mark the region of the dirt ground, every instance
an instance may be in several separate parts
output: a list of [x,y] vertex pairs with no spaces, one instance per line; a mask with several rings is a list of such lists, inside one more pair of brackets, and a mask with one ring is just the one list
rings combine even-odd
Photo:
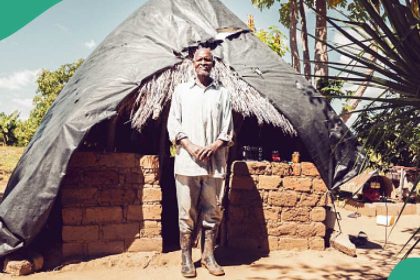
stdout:
[[[351,212],[341,209],[339,211],[343,219],[341,223],[344,232],[355,235],[362,231],[367,233],[369,242],[364,248],[357,248],[358,257],[354,258],[330,248],[324,251],[306,251],[302,252],[288,251],[271,252],[268,257],[259,257],[247,252],[236,252],[232,250],[220,248],[217,253],[217,257],[224,266],[226,275],[217,279],[241,279],[254,280],[285,279],[294,280],[303,279],[307,280],[314,279],[350,279],[354,280],[369,279],[384,279],[398,262],[399,258],[397,253],[415,230],[420,226],[420,215],[403,216],[388,241],[388,245],[384,248],[385,228],[381,226],[377,226],[374,218],[363,217],[355,218],[347,217]],[[127,253],[100,258],[84,262],[66,264],[52,271],[42,272],[27,276],[15,277],[0,273],[0,279],[27,280],[76,280],[104,279],[109,280],[154,279],[165,280],[183,279],[180,273],[180,251],[166,253]],[[198,275],[196,279],[215,279],[204,268],[198,267],[197,271]],[[420,248],[417,248],[409,257],[420,257]],[[194,260],[199,261],[199,250],[193,250]]]

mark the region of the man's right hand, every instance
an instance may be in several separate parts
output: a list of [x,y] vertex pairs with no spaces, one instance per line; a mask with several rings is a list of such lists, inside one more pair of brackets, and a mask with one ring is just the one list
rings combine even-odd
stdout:
[[182,146],[194,159],[198,159],[199,157],[200,152],[203,150],[203,147],[201,147],[191,142],[188,138],[184,138],[179,141]]

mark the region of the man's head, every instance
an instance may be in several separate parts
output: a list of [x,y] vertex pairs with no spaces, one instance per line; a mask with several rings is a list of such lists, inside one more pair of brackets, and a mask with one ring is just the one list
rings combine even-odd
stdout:
[[194,69],[197,76],[203,78],[208,78],[210,75],[211,69],[213,68],[214,64],[214,60],[213,55],[210,48],[198,48],[194,54],[193,63]]

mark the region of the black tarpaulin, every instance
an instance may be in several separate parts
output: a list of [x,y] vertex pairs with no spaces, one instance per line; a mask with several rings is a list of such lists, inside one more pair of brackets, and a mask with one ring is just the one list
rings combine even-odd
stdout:
[[[187,49],[200,43],[215,40],[221,27],[233,30],[247,29],[246,25],[217,0],[153,0],[146,3],[119,26],[102,42],[80,67],[59,95],[46,115],[20,160],[9,181],[4,199],[0,205],[0,257],[27,245],[39,233],[46,221],[59,190],[60,183],[65,174],[70,157],[93,126],[116,115],[116,109],[119,103],[132,92],[148,77],[157,72],[181,62]],[[249,32],[244,31],[227,38],[219,43],[214,52],[227,65],[231,67],[247,82],[271,101],[273,105],[287,117],[296,129],[319,170],[322,177],[331,189],[357,174],[355,163],[357,158],[356,143],[346,127],[339,119],[325,100],[321,98],[307,82],[265,45]]]

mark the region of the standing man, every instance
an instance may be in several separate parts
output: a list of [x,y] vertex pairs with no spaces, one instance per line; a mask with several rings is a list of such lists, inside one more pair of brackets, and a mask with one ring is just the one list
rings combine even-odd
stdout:
[[215,63],[211,50],[207,48],[198,48],[194,54],[193,63],[195,74],[195,79],[177,86],[174,91],[168,120],[168,130],[170,139],[177,147],[174,170],[179,214],[180,244],[182,252],[182,267],[181,272],[184,277],[195,277],[196,273],[191,254],[192,248],[192,234],[197,224],[198,211],[202,210],[203,218],[202,226],[204,231],[205,241],[201,262],[212,275],[224,275],[224,270],[216,261],[214,257],[215,234],[222,217],[221,207],[228,152],[228,146],[232,143],[233,129],[233,122],[229,95],[225,88],[211,78],[210,73]]

